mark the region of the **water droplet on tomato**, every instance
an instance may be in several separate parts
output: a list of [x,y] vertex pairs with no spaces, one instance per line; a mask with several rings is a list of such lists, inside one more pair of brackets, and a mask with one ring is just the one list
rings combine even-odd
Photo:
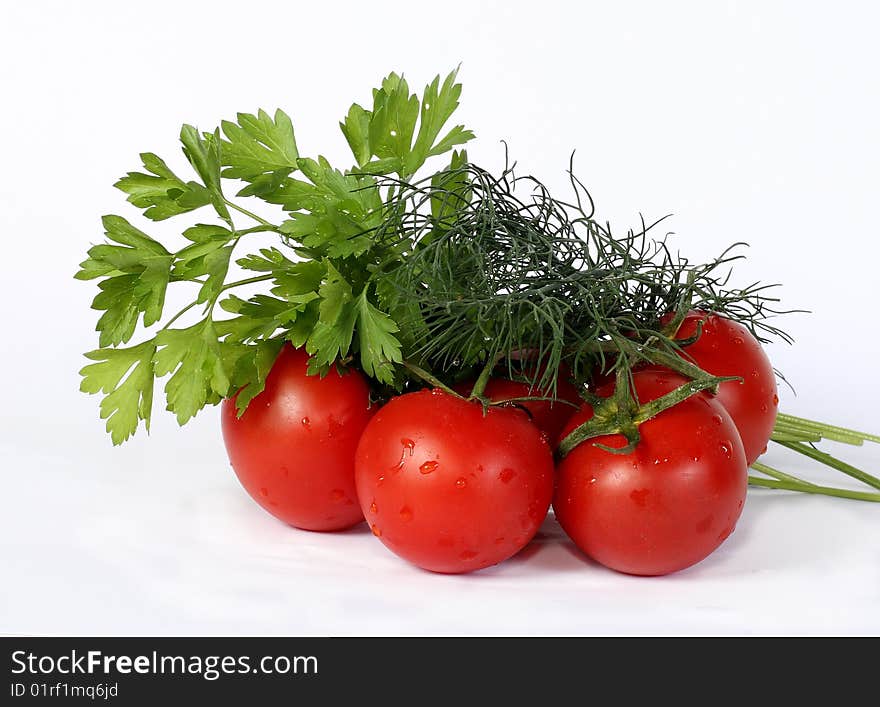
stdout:
[[380,529],[374,524],[373,524],[369,527],[371,527],[371,531],[373,535],[377,537],[381,537],[382,533],[381,529]]
[[399,515],[402,520],[407,522],[412,520],[413,516],[412,510],[408,506],[404,506],[399,510]]
[[341,489],[333,489],[331,492],[331,498],[334,502],[338,502],[342,501],[345,497],[345,492]]
[[722,416],[718,414],[714,414],[712,417],[712,421],[717,425],[721,425],[723,421],[723,420]]
[[261,487],[260,490],[261,495],[265,497],[267,497],[269,495],[269,491],[268,490],[266,487]]
[[773,405],[778,407],[779,399],[778,395],[774,394],[773,397]]
[[591,477],[589,481],[590,484],[592,484],[596,483],[597,479],[596,477]]
[[467,561],[467,560],[471,560],[477,557],[479,553],[471,550],[464,550],[459,554],[460,559]]
[[409,452],[409,456],[413,456],[414,446],[415,448],[415,443],[412,439],[406,438],[401,438],[401,443],[405,450]]
[[510,468],[504,468],[499,474],[499,478],[501,482],[507,484],[516,476],[516,472]]
[[700,460],[700,459],[699,455],[694,455],[691,459],[695,462],[699,462]]
[[372,502],[369,508],[370,512],[374,514],[378,514],[378,509],[377,505],[374,500],[374,502]]
[[762,404],[760,408],[761,412],[767,412],[768,410],[769,409],[767,404]]
[[385,478],[384,474],[380,474],[377,478],[376,485],[379,486],[384,482]]
[[733,339],[733,343],[737,345],[740,345],[744,343],[743,339],[740,337],[736,337]]
[[308,429],[310,428],[311,424],[309,417],[302,417],[301,422],[302,426]]
[[760,376],[760,375],[759,371],[755,370],[754,369],[751,373],[751,376],[754,378],[759,378]]
[[731,455],[732,446],[731,442],[725,440],[720,443],[720,447],[721,451],[725,456],[730,457]]
[[467,482],[465,478],[461,477],[459,477],[455,482],[455,486],[460,489],[462,489],[466,487],[467,486]]
[[437,461],[431,460],[427,461],[420,465],[419,470],[421,474],[429,474],[436,470],[439,465]]
[[443,394],[443,393],[442,389],[438,388],[432,388],[430,392],[431,394],[435,396]]

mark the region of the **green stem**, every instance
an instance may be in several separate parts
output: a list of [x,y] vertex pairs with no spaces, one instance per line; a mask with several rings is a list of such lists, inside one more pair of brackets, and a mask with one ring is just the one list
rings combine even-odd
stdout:
[[224,197],[224,202],[226,205],[242,214],[247,216],[254,220],[269,230],[277,231],[278,227],[263,218],[225,198]]
[[260,232],[268,232],[270,231],[275,232],[279,231],[277,227],[271,224],[261,224],[256,226],[238,231],[239,236]]
[[842,472],[866,484],[875,488],[880,489],[880,479],[840,460],[805,443],[780,441],[779,444],[783,446],[820,462],[832,468]]
[[[663,365],[691,379],[698,379],[706,377],[706,372],[694,364],[687,361],[680,356],[652,348],[650,352],[646,352],[647,357],[654,363]],[[716,386],[722,382],[734,380],[742,382],[742,377],[729,377],[719,378],[716,383]],[[712,390],[713,393],[718,390]]]
[[826,439],[852,445],[859,446],[863,444],[864,440],[861,436],[832,430],[826,430],[816,427],[809,427],[793,423],[783,419],[776,422],[773,432],[774,436],[778,434],[787,435],[799,435],[808,438],[812,438],[817,440]]
[[[257,276],[225,284],[218,292],[218,298],[220,293],[233,288],[244,285],[265,281],[273,278],[273,275],[269,274],[267,275]],[[177,312],[165,325],[161,327],[160,331],[167,330],[182,316],[191,309],[201,303],[194,300]],[[213,307],[213,305],[216,301],[217,297],[215,297],[214,301],[209,304],[209,307]]]
[[578,445],[592,438],[612,434],[624,434],[630,443],[616,452],[629,452],[638,441],[637,427],[667,409],[704,390],[715,388],[721,383],[732,379],[728,377],[713,377],[704,375],[700,380],[692,380],[680,386],[671,392],[641,406],[633,413],[629,405],[624,405],[616,397],[609,398],[601,405],[594,409],[594,415],[591,419],[575,428],[559,443],[557,451],[562,459]]
[[433,386],[442,390],[447,393],[459,397],[463,397],[447,386],[432,374],[424,369],[405,360],[402,365],[415,376]]
[[798,417],[783,413],[779,413],[777,417],[777,425],[789,429],[797,429],[815,432],[830,439],[829,433],[854,438],[865,441],[870,441],[876,443],[880,443],[880,436],[862,432],[846,428],[835,426],[804,418]]
[[491,401],[489,405],[497,406],[501,406],[508,403],[539,402],[549,402],[555,404],[567,405],[574,409],[580,409],[577,404],[567,400],[559,398],[543,396],[522,396],[518,397],[508,398]]
[[173,316],[159,331],[163,331],[169,329],[174,322],[178,320],[181,316],[191,309],[196,306],[200,302],[194,301],[184,307]]
[[812,483],[785,473],[760,462],[756,461],[750,466],[755,470],[779,480],[787,481],[812,486],[817,485]]
[[476,381],[472,389],[470,397],[477,399],[482,399],[483,394],[492,372],[498,363],[505,354],[501,353],[487,360]]
[[807,442],[814,443],[822,441],[821,435],[816,434],[799,432],[779,431],[774,430],[771,436],[771,440],[779,442]]
[[688,272],[687,281],[686,296],[679,305],[672,320],[664,327],[662,333],[669,338],[675,338],[684,320],[691,309],[694,283],[697,275],[693,269]]
[[766,479],[749,475],[749,484],[762,487],[831,496],[835,497],[873,502],[880,502],[880,493],[852,491],[845,489],[812,485],[805,483],[797,483],[776,479]]
[[652,418],[661,412],[679,403],[697,393],[702,391],[716,388],[720,383],[733,380],[740,380],[736,377],[711,377],[704,377],[700,380],[692,380],[669,393],[641,406],[634,420],[635,424],[640,424]]
[[235,287],[261,282],[273,279],[274,275],[270,274],[265,275],[256,276],[240,280],[225,284],[220,290],[220,293]]

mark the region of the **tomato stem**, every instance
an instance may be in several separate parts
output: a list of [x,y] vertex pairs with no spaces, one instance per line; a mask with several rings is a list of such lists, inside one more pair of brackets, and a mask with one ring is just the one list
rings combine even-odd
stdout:
[[472,388],[470,398],[479,399],[483,399],[483,394],[490,378],[492,372],[495,368],[497,364],[506,354],[503,351],[495,356],[488,358]]
[[458,397],[462,397],[461,395],[446,385],[435,376],[424,369],[410,362],[404,361],[402,365],[411,373],[416,377],[426,382],[432,386],[440,389],[447,393]]
[[[716,377],[703,375],[700,379],[688,381],[671,392],[635,408],[623,401],[616,391],[615,396],[606,399],[599,405],[594,407],[594,416],[574,429],[559,443],[557,451],[562,459],[578,445],[592,438],[612,434],[623,434],[629,443],[625,448],[613,449],[603,445],[603,449],[617,453],[628,453],[638,441],[637,427],[641,424],[697,393],[705,390],[716,389],[720,383],[730,380],[740,380],[735,377]],[[623,378],[619,373],[617,387],[629,385],[622,382]]]
[[571,407],[575,409],[580,409],[577,404],[565,399],[549,396],[518,396],[520,397],[507,398],[500,400],[490,401],[490,406],[502,406],[509,403],[538,402],[550,402],[554,404],[563,404]]

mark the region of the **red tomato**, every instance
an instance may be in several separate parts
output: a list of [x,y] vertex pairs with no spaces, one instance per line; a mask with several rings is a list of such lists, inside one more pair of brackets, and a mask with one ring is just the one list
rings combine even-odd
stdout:
[[241,418],[237,418],[234,398],[223,401],[221,417],[224,441],[233,468],[243,486],[259,505],[284,522],[303,529],[323,531],[345,529],[364,519],[357,501],[354,479],[354,453],[361,434],[374,411],[369,405],[369,388],[363,375],[351,369],[341,376],[335,369],[324,377],[307,375],[308,353],[285,344],[267,377],[264,391],[253,399]]
[[[527,410],[534,424],[547,435],[550,440],[555,440],[568,419],[574,414],[577,408],[562,402],[540,401],[526,401],[518,404]],[[491,401],[496,402],[525,397],[541,397],[547,394],[533,389],[526,383],[499,377],[489,379],[483,394]],[[555,397],[578,406],[583,402],[577,388],[571,383],[564,368],[557,381]],[[473,386],[473,381],[455,385],[456,391],[469,396]]]
[[679,340],[696,336],[698,322],[703,321],[702,332],[697,341],[683,350],[702,369],[713,375],[743,377],[743,383],[733,381],[721,384],[716,398],[726,408],[740,433],[749,466],[765,451],[776,420],[778,399],[775,373],[769,359],[759,343],[743,325],[720,316],[692,310],[686,317],[676,336]]
[[[579,548],[601,564],[621,572],[639,575],[662,575],[683,569],[704,559],[731,534],[740,515],[746,495],[748,472],[743,447],[732,419],[721,404],[702,392],[660,413],[640,426],[641,442],[628,454],[614,454],[593,446],[597,442],[617,449],[627,444],[622,435],[608,435],[581,443],[564,458],[557,468],[557,484],[553,504],[560,525]],[[673,373],[653,370],[634,372],[634,383],[640,402],[653,400],[684,383],[686,379]],[[593,409],[586,403],[564,428],[563,436],[593,416]]]
[[394,398],[378,412],[365,429],[356,453],[356,483],[361,506],[374,534],[394,553],[424,569],[445,573],[460,573],[480,569],[505,560],[525,546],[537,531],[548,511],[553,489],[553,457],[548,443],[523,411],[513,408],[491,408],[484,414],[482,406],[436,389],[418,391]]

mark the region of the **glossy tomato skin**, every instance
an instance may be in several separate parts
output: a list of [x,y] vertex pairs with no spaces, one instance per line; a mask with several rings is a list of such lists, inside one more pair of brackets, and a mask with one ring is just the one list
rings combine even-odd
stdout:
[[[559,524],[582,551],[601,564],[624,573],[639,575],[664,575],[691,566],[711,554],[732,532],[745,503],[748,473],[744,450],[734,423],[722,405],[701,392],[640,425],[641,440],[632,453],[616,455],[595,447],[591,441],[618,448],[627,444],[621,435],[607,435],[578,445],[559,463],[553,507]],[[634,382],[640,401],[645,402],[665,394],[686,381],[672,372],[655,371],[634,372]],[[567,424],[561,437],[592,417],[593,409],[586,404]]]
[[353,369],[341,374],[332,369],[325,377],[307,375],[308,354],[285,343],[267,378],[264,391],[252,400],[241,418],[237,418],[234,397],[222,403],[221,419],[224,442],[235,473],[251,497],[267,511],[288,524],[307,530],[328,531],[348,528],[363,520],[354,484],[354,455],[359,438],[375,410],[369,405],[369,388],[363,375]]
[[694,343],[683,350],[698,366],[712,375],[741,377],[743,382],[731,381],[720,384],[716,398],[727,410],[739,430],[748,463],[752,463],[765,451],[775,423],[779,401],[775,375],[771,362],[758,341],[743,325],[720,316],[699,311],[690,311],[675,337],[679,339],[688,339],[697,335],[699,322],[702,322],[702,333]]
[[[557,381],[555,396],[564,402],[542,401],[536,400],[517,403],[527,410],[534,424],[547,435],[550,440],[555,440],[565,424],[583,401],[576,386],[571,383],[567,374],[568,369],[562,367]],[[545,397],[545,392],[537,391],[524,382],[516,381],[501,377],[492,377],[488,382],[484,390],[485,397],[494,402],[526,397]],[[473,380],[455,386],[456,391],[468,396],[473,386]]]
[[423,390],[396,397],[377,412],[363,433],[356,453],[356,484],[361,506],[373,532],[391,551],[421,568],[442,573],[463,573],[498,564],[523,548],[536,533],[547,513],[553,490],[553,458],[548,442],[523,411],[513,408],[492,407],[485,414],[481,405],[438,390]]

